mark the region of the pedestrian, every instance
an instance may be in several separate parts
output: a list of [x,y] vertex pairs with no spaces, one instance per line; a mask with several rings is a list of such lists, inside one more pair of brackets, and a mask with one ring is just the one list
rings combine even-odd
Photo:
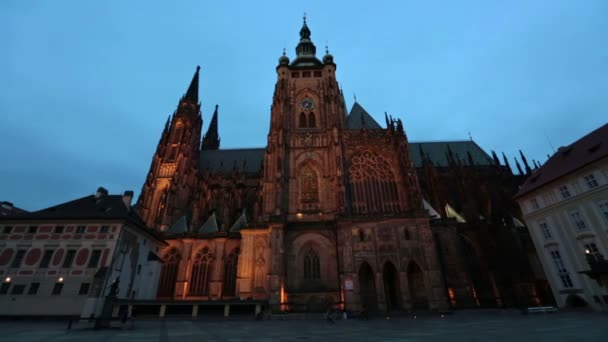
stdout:
[[122,329],[124,329],[127,321],[128,319],[128,309],[124,309],[126,310],[123,310],[120,316],[121,317]]
[[130,329],[133,330],[134,328],[136,313],[135,315],[135,311],[132,307],[129,311],[130,321]]
[[362,308],[361,315],[362,319],[369,320],[368,311],[366,306],[364,304]]
[[335,324],[335,322],[332,317],[332,312],[331,308],[328,308],[326,312],[326,321],[331,324]]

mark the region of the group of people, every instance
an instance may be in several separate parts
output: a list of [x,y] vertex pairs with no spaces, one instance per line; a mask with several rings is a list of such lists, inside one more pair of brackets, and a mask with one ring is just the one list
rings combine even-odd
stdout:
[[[343,319],[345,320],[349,318],[357,318],[367,320],[369,320],[369,317],[367,307],[363,304],[362,310],[356,313],[350,313],[345,310],[342,310],[341,314]],[[336,310],[330,307],[331,308],[328,308],[325,314],[325,318],[327,322],[331,324],[335,324],[335,320],[334,318],[339,312],[339,310]]]

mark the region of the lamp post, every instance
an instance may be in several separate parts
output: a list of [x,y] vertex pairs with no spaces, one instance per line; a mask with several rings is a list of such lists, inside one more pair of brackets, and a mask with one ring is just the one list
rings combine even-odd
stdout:
[[585,249],[585,255],[587,262],[590,266],[590,270],[586,271],[582,271],[578,273],[585,274],[592,279],[596,280],[600,286],[608,288],[608,261],[604,258],[602,254],[598,253],[591,253],[589,249]]

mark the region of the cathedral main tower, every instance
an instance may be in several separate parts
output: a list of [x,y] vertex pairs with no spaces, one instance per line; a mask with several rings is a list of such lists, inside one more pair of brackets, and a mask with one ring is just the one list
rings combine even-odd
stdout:
[[343,148],[341,139],[346,110],[335,75],[336,69],[332,56],[327,52],[321,62],[316,56],[316,48],[311,39],[311,32],[304,17],[304,22],[300,32],[300,41],[296,48],[296,58],[291,62],[284,52],[276,69],[278,78],[274,93],[262,188],[263,192],[262,214],[264,221],[282,218],[289,222],[332,220],[338,215],[344,212],[345,205],[343,175]]

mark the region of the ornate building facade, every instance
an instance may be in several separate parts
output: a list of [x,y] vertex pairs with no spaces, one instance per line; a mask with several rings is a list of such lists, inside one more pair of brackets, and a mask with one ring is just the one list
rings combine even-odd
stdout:
[[[356,101],[349,113],[335,74],[337,66],[328,51],[319,61],[305,20],[293,62],[284,54],[279,59],[266,148],[220,149],[217,105],[207,132],[201,140],[202,116],[198,93],[199,72],[198,68],[186,93],[179,102],[177,110],[167,121],[136,207],[146,224],[161,231],[169,244],[162,254],[164,261],[159,283],[158,298],[179,300],[266,299],[273,310],[315,311],[337,304],[351,310],[366,308],[384,310],[422,308],[442,310],[457,302],[480,306],[467,263],[454,263],[448,252],[441,252],[438,239],[446,238],[455,254],[462,250],[458,223],[446,216],[431,218],[431,205],[445,207],[453,193],[463,203],[450,184],[438,176],[442,169],[433,165],[451,147],[446,143],[438,147],[430,143],[410,144],[401,121],[385,115],[386,127],[381,127]],[[472,166],[507,178],[505,169],[471,141],[462,144]],[[465,207],[472,213],[492,201],[492,188],[482,193],[489,196]],[[495,281],[489,291],[495,296],[500,286],[513,286]],[[447,271],[457,274],[456,286],[445,279]],[[460,164],[460,159],[448,154],[450,168]],[[511,213],[494,218],[509,218],[508,226],[513,227]],[[431,157],[424,149],[437,149]],[[492,214],[483,212],[489,223]]]

